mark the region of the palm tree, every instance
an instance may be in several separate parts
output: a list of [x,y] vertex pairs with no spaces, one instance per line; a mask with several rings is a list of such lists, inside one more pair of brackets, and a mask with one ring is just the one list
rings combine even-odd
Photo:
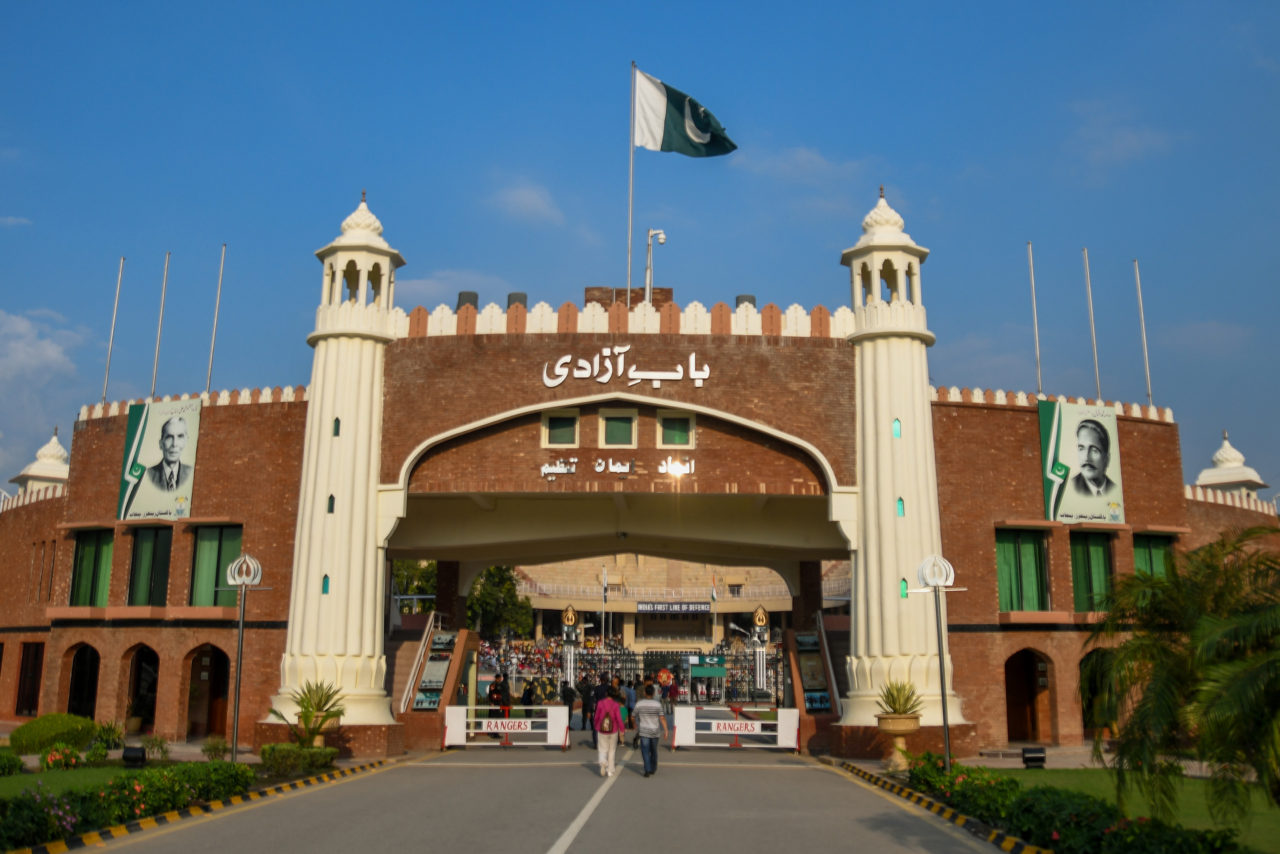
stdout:
[[[1210,806],[1216,818],[1237,815],[1244,806],[1243,769],[1253,765],[1241,746],[1258,744],[1265,725],[1275,727],[1280,674],[1276,661],[1276,615],[1269,621],[1262,616],[1280,600],[1280,556],[1264,548],[1263,539],[1280,534],[1280,528],[1257,528],[1225,534],[1204,547],[1176,556],[1163,576],[1142,573],[1118,580],[1106,603],[1107,615],[1086,641],[1102,653],[1086,657],[1081,681],[1094,687],[1089,713],[1094,719],[1115,722],[1116,750],[1112,765],[1116,775],[1118,802],[1132,785],[1148,797],[1158,818],[1172,819],[1176,803],[1176,783],[1183,769],[1175,757],[1192,751],[1215,769]],[[1259,781],[1276,780],[1276,749],[1260,760]],[[1270,670],[1259,658],[1270,642]],[[1102,732],[1095,736],[1095,755],[1101,757]],[[1251,733],[1249,740],[1231,741],[1243,732]],[[1272,749],[1280,735],[1272,729]],[[1246,704],[1259,698],[1258,709]]]

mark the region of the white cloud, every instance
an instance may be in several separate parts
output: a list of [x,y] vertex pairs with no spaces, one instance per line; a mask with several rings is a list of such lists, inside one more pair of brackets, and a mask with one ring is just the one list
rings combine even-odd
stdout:
[[519,180],[513,183],[497,190],[490,199],[491,204],[506,215],[522,221],[559,226],[565,222],[564,215],[556,204],[550,192],[546,187],[524,180]]
[[1066,142],[1067,150],[1084,161],[1091,170],[1099,170],[1122,165],[1155,154],[1160,154],[1170,149],[1174,138],[1166,131],[1141,123],[1133,114],[1132,110],[1113,102],[1101,100],[1082,100],[1071,104],[1070,108],[1077,118],[1077,126]]
[[0,219],[0,227],[13,227],[27,225],[31,225],[32,221],[26,217],[14,216],[2,216]]
[[794,147],[774,152],[737,152],[731,162],[734,167],[787,183],[809,186],[829,187],[837,183],[843,189],[865,171],[867,163],[860,161],[832,161],[815,149],[807,147]]
[[509,283],[501,277],[480,270],[437,270],[422,278],[406,279],[396,279],[396,303],[408,311],[419,304],[431,310],[442,303],[452,309],[456,307],[456,298],[459,291],[474,291],[479,294],[481,309],[489,301],[503,300],[499,304],[505,307],[504,295],[512,289]]

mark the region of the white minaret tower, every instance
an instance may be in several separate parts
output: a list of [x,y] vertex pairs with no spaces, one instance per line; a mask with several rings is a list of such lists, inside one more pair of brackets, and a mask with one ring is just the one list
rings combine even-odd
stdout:
[[386,575],[376,529],[377,488],[381,439],[385,345],[407,334],[408,316],[394,306],[394,273],[405,261],[382,237],[382,223],[367,209],[363,196],[359,206],[342,224],[342,235],[316,254],[324,266],[321,298],[314,331],[307,338],[315,350],[310,384],[287,640],[281,666],[281,688],[272,705],[290,718],[297,710],[287,696],[306,681],[333,682],[343,693],[343,726],[394,723],[384,685],[386,667],[383,640],[383,616]]
[[[849,701],[844,706],[843,725],[874,726],[880,688],[890,679],[912,682],[925,703],[921,723],[926,726],[942,725],[937,632],[932,595],[900,596],[900,580],[918,589],[917,568],[928,555],[941,554],[940,529],[927,351],[936,338],[928,331],[921,291],[920,267],[929,253],[903,231],[904,219],[885,202],[882,187],[879,201],[862,223],[864,233],[855,246],[842,252],[841,264],[850,267],[855,330],[849,339],[856,347],[856,409],[857,475],[861,498],[858,551],[854,556]],[[947,660],[948,710],[952,724],[965,722],[950,684],[951,666]]]

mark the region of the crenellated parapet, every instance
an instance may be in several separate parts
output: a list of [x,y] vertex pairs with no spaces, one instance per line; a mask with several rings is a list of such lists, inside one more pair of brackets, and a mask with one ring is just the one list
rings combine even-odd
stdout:
[[932,400],[937,403],[989,405],[1019,407],[1035,407],[1040,400],[1053,400],[1063,403],[1074,403],[1084,405],[1113,407],[1118,416],[1170,423],[1174,423],[1172,409],[1168,407],[1143,406],[1136,403],[1094,400],[1078,397],[1039,395],[1022,392],[1006,392],[1002,390],[986,390],[979,388],[961,388],[953,386],[939,388],[931,387]]
[[16,495],[0,497],[0,513],[20,507],[51,499],[63,497],[66,493],[65,484],[57,484],[49,486],[19,491]]
[[492,302],[481,309],[466,304],[456,311],[443,304],[430,311],[420,306],[410,311],[405,335],[410,338],[463,335],[592,333],[771,336],[794,337],[847,338],[858,329],[853,312],[845,306],[832,312],[820,305],[809,311],[795,303],[784,311],[772,302],[760,309],[745,301],[735,309],[720,301],[709,308],[696,300],[682,309],[672,302],[659,308],[650,303],[637,303],[629,309],[621,302],[607,307],[594,301],[582,307],[567,301],[557,308],[541,301],[530,308],[517,304],[505,310]]
[[127,414],[129,407],[134,404],[200,399],[203,406],[215,406],[302,402],[309,400],[308,386],[284,386],[234,390],[195,394],[168,395],[160,397],[92,404],[80,407],[77,421],[84,421]]
[[1259,499],[1252,495],[1233,491],[1227,491],[1191,485],[1184,485],[1184,495],[1187,500],[1224,505],[1276,516],[1277,512],[1277,503],[1274,499],[1269,501]]

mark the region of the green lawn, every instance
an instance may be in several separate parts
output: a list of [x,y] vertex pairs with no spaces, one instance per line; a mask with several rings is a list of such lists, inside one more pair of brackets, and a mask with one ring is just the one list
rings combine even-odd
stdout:
[[88,767],[72,770],[51,771],[40,773],[23,773],[0,778],[0,798],[12,797],[27,789],[34,788],[39,780],[50,791],[57,792],[72,788],[90,787],[105,782],[113,777],[119,776],[125,769],[118,764],[111,766]]
[[[1101,769],[1066,769],[1054,770],[996,769],[997,773],[1019,780],[1024,786],[1045,785],[1075,790],[1115,802],[1115,781],[1108,771]],[[1248,826],[1239,828],[1239,840],[1259,852],[1280,852],[1280,809],[1270,806],[1260,792],[1255,797]],[[1182,780],[1176,810],[1176,821],[1186,827],[1208,829],[1215,827],[1210,817],[1205,797],[1207,781],[1193,777]],[[1137,792],[1130,790],[1126,795],[1126,812],[1132,817],[1150,814],[1150,803]]]

